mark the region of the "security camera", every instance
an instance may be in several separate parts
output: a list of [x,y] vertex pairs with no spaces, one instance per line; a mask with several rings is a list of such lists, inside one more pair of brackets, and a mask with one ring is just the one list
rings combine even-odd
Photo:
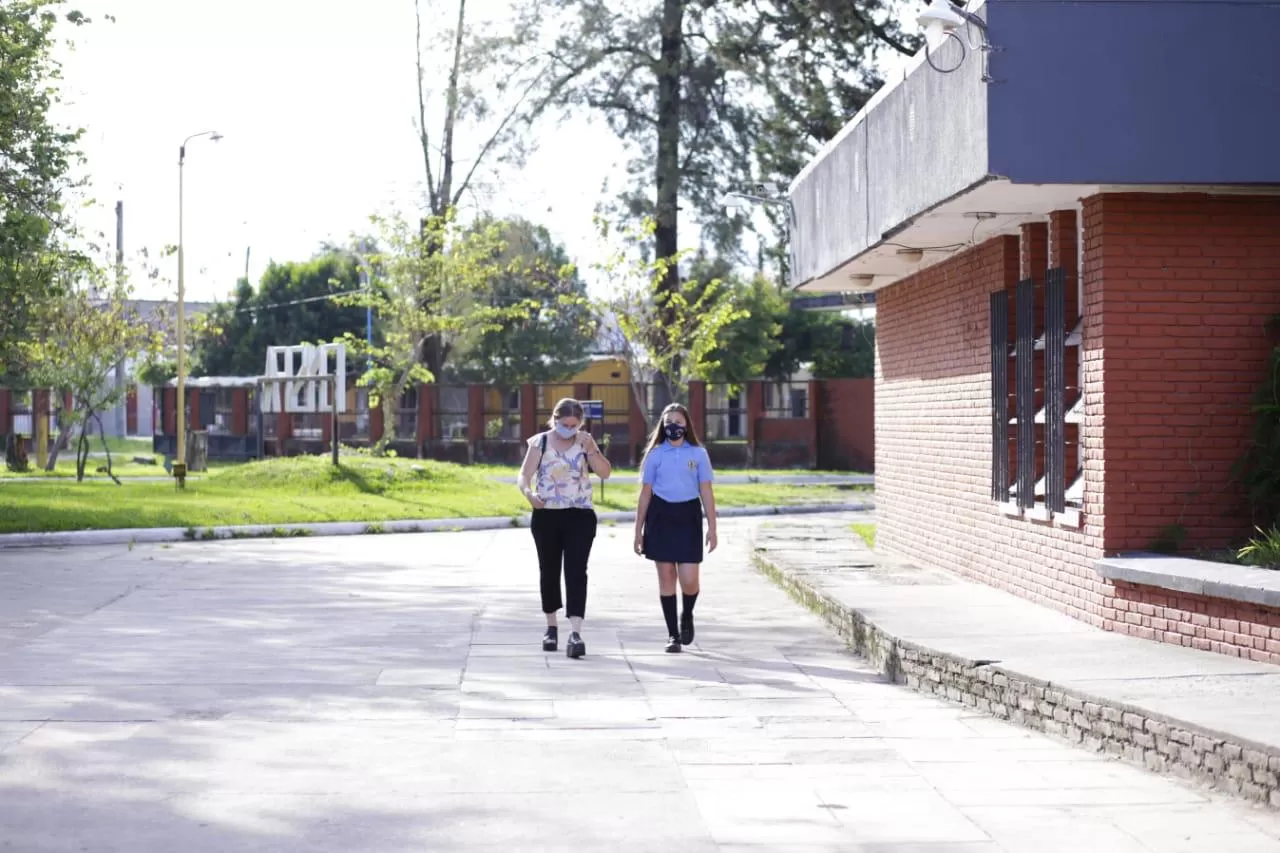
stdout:
[[930,46],[936,47],[946,38],[948,34],[966,23],[966,19],[949,0],[931,0],[929,6],[921,13],[917,19],[918,24],[925,30],[926,39]]

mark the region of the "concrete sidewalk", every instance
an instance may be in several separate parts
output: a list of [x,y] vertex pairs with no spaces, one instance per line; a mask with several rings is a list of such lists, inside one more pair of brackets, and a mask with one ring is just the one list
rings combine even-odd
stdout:
[[918,690],[976,707],[997,717],[1067,739],[1090,750],[1121,757],[1155,771],[1173,773],[1255,801],[1280,806],[1280,718],[1280,667],[1109,633],[1020,598],[940,570],[906,564],[874,554],[849,525],[868,516],[790,518],[784,523],[767,523],[757,531],[753,552],[758,567],[825,619],[880,670]]

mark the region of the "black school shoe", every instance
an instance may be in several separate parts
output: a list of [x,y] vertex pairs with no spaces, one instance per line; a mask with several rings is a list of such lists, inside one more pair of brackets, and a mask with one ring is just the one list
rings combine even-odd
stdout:
[[672,635],[667,642],[664,650],[668,653],[680,653],[682,649],[680,638]]
[[586,654],[586,646],[579,634],[575,632],[569,636],[566,648],[567,657],[574,659],[580,658]]
[[686,646],[693,643],[695,635],[695,631],[692,614],[690,613],[682,614],[680,639],[681,643]]
[[548,627],[542,639],[542,648],[544,652],[553,652],[557,650],[558,646],[558,627]]

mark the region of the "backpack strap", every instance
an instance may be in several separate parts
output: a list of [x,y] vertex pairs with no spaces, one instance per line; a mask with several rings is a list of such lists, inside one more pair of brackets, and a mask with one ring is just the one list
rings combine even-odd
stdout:
[[547,436],[544,432],[541,437],[540,446],[540,454],[544,457],[547,447]]

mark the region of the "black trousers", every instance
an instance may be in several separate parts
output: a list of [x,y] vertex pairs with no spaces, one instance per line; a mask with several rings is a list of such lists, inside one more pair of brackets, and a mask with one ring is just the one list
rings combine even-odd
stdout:
[[[584,618],[588,581],[588,561],[597,530],[597,516],[592,509],[569,508],[533,510],[531,528],[539,560],[542,609],[544,613],[554,613],[564,606],[568,617]],[[560,578],[563,565],[566,605],[562,603]]]

